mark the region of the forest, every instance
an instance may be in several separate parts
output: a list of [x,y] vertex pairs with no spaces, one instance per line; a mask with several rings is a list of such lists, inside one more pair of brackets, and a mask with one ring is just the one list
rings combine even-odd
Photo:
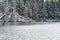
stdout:
[[0,0],[0,21],[10,22],[8,21],[12,22],[13,21],[16,22],[18,21],[23,22],[21,21],[25,22],[29,22],[28,21],[30,22],[32,21],[41,22],[59,22],[60,20],[60,0]]

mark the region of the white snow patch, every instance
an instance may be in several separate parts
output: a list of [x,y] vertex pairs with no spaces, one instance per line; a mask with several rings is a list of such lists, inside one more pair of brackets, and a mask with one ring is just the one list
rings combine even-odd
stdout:
[[60,25],[59,27],[60,23],[53,23],[55,24],[50,23],[52,24],[48,24],[38,25],[39,24],[35,25],[31,25],[27,26],[29,25],[24,26],[26,25],[22,26],[7,26],[9,27],[5,26],[7,27],[1,27],[0,30],[0,40],[60,40],[60,30],[59,32],[60,28]]

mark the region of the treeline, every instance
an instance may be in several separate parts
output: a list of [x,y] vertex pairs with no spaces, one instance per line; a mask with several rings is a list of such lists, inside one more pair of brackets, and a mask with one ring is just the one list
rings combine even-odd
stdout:
[[[50,0],[50,1],[48,0],[45,1],[44,0],[4,0],[4,1],[0,2],[0,14],[2,12],[3,14],[5,14],[6,17],[5,17],[5,19],[8,19],[8,16],[10,16],[12,12],[12,14],[15,14],[16,15],[16,11],[19,15],[26,17],[26,18],[30,18],[36,21],[57,20],[60,19],[60,0]],[[14,15],[11,16],[12,18],[10,20],[13,19],[13,17]],[[4,18],[3,19],[4,19]]]

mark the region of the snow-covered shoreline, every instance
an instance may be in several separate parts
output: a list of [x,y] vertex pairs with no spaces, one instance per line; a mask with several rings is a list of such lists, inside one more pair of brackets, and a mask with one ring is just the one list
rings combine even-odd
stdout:
[[50,24],[46,24],[42,25],[36,24],[38,25],[27,25],[23,26],[25,25],[21,26],[23,25],[19,26],[15,25],[16,26],[7,26],[3,27],[5,26],[1,27],[0,28],[0,40],[60,40],[60,30],[59,32],[60,28],[60,25],[59,27],[60,23],[53,23],[55,24],[52,23]]

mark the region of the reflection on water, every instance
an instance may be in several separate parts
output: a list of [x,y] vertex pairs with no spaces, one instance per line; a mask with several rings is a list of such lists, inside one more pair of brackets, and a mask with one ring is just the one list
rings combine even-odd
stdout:
[[24,23],[18,22],[0,22],[0,26],[4,26],[11,25],[33,25],[35,23],[26,23],[22,22]]
[[20,25],[25,23],[17,22],[0,22],[0,25],[4,26],[9,25]]

